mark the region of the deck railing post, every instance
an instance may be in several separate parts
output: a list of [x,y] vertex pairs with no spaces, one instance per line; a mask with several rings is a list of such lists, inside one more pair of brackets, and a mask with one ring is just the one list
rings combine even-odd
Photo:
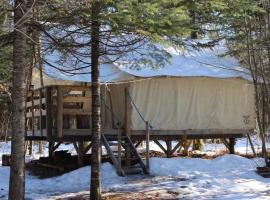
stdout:
[[60,86],[58,86],[57,89],[57,137],[63,137],[63,88]]
[[46,110],[46,127],[47,137],[50,139],[52,136],[52,92],[51,94],[52,88],[50,87],[46,87],[46,106],[45,104]]
[[39,109],[40,113],[38,114],[40,114],[39,119],[39,124],[40,132],[40,136],[43,136],[43,131],[42,126],[43,122],[42,115],[42,89],[43,88],[39,89]]
[[[126,87],[125,90],[125,133],[129,138],[131,135],[131,113],[132,107],[129,97],[129,87]],[[131,151],[129,146],[127,147],[126,148],[126,165],[129,166],[131,165]]]
[[31,89],[31,122],[32,136],[35,136],[35,122],[34,111],[35,113],[34,108],[34,92],[32,88]]

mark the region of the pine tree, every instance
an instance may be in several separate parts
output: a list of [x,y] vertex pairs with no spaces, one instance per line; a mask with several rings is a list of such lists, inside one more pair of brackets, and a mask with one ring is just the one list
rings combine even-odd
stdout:
[[26,35],[26,27],[25,23],[27,19],[27,15],[25,15],[27,6],[27,1],[21,0],[15,0],[14,5],[14,21],[13,44],[13,64],[12,87],[12,132],[11,155],[10,182],[9,183],[9,200],[23,200],[25,193],[25,173],[24,164],[25,160],[24,156],[25,150],[25,107],[25,95],[26,90],[25,86],[26,68]]

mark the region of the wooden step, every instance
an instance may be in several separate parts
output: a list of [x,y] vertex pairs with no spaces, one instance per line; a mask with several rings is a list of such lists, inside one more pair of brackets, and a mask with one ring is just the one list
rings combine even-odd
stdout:
[[129,175],[142,174],[143,173],[143,169],[138,165],[133,165],[135,166],[124,167],[123,169],[125,173],[125,174]]

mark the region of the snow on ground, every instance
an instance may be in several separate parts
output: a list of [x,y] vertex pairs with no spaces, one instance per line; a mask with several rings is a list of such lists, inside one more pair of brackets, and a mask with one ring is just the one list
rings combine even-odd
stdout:
[[[151,176],[141,175],[136,175],[124,177],[118,177],[115,172],[114,168],[108,163],[102,164],[102,183],[103,191],[112,192],[140,192],[163,191],[170,191],[175,193],[179,199],[222,199],[226,200],[239,199],[255,199],[262,200],[270,199],[270,179],[263,178],[255,173],[255,169],[254,160],[245,158],[235,155],[224,155],[211,160],[207,160],[199,158],[151,158],[150,162],[151,172]],[[44,179],[40,179],[27,173],[26,178],[26,195],[27,199],[55,199],[60,196],[65,197],[74,193],[85,193],[89,190],[90,170],[89,166],[71,172],[58,177]],[[9,167],[0,167],[0,199],[7,199],[9,174]],[[0,154],[7,153],[10,151],[10,143],[0,143]],[[246,144],[244,141],[239,143],[237,148],[245,148],[240,146]],[[73,148],[69,145],[63,145],[62,149]],[[210,151],[210,144],[205,146]]]

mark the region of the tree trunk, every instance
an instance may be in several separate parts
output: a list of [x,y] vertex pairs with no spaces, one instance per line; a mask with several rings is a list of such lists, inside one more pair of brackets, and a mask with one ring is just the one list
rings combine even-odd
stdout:
[[91,36],[91,75],[92,85],[91,89],[92,101],[92,146],[91,169],[91,173],[90,200],[101,200],[101,185],[100,176],[101,154],[101,117],[100,113],[101,113],[100,91],[99,72],[99,34],[100,24],[98,19],[99,17],[99,1],[97,0],[92,3],[92,13]]
[[25,12],[26,5],[26,1],[22,0],[15,0],[14,9],[14,23],[16,26],[14,31],[13,58],[13,65],[12,98],[12,132],[11,155],[10,182],[9,183],[9,200],[23,200],[25,193],[25,173],[24,169],[25,159],[24,155],[25,151],[25,137],[24,133],[25,129],[25,106],[26,76],[26,38],[24,34],[26,34],[26,28],[24,23],[26,19],[26,17],[21,20],[21,19]]

